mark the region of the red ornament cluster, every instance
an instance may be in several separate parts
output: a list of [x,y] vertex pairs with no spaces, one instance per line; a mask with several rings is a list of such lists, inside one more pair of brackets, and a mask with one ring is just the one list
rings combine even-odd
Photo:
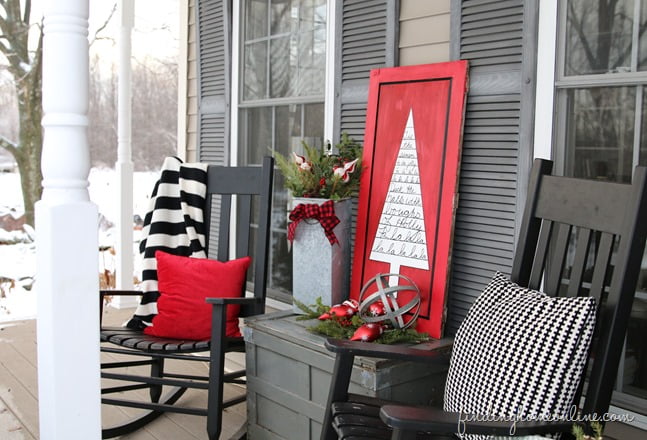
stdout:
[[340,321],[348,321],[357,313],[359,309],[359,303],[355,300],[345,300],[342,304],[338,304],[331,307],[328,312],[323,314],[318,317],[319,320],[323,320],[336,319]]
[[[355,300],[348,300],[340,304],[335,305],[330,308],[328,312],[324,313],[317,318],[323,320],[336,319],[342,325],[350,325],[351,319],[359,310],[359,303]],[[378,338],[384,332],[385,326],[380,322],[368,323],[362,325],[355,331],[350,340],[357,341],[371,342]],[[377,301],[369,306],[369,313],[373,316],[380,316],[385,314],[386,310],[382,301]]]

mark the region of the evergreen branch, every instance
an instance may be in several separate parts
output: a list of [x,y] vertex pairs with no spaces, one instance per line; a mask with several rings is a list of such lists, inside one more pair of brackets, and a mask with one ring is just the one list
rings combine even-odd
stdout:
[[308,306],[298,300],[293,298],[293,303],[305,314],[295,318],[298,320],[305,320],[316,319],[324,313],[325,313],[329,310],[329,306],[324,305],[322,301],[321,297],[317,297],[315,305]]
[[[336,319],[336,318],[319,321],[315,324],[307,328],[309,332],[332,338],[345,339],[350,339],[358,328],[365,324],[359,315],[355,314],[351,319]],[[429,335],[426,333],[421,333],[412,328],[406,329],[388,329],[373,342],[384,344],[409,343],[415,344],[429,341]],[[308,306],[297,300],[293,299],[294,304],[305,313],[295,319],[302,320],[316,319],[321,315],[329,311],[330,307],[323,304],[321,297],[317,297],[315,305]]]

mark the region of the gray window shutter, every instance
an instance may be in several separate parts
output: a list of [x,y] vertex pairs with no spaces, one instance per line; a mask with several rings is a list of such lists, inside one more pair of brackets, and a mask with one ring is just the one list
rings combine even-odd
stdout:
[[198,125],[197,129],[198,149],[199,161],[223,165],[227,165],[229,157],[230,91],[231,59],[231,0],[196,0],[197,46],[198,109]]
[[[333,136],[333,145],[341,138],[341,133],[345,132],[357,142],[363,143],[366,117],[370,71],[376,68],[397,66],[399,23],[399,0],[345,0],[337,3],[335,22],[335,77],[334,84],[335,90]],[[356,230],[357,204],[355,199],[352,210],[351,249],[351,262],[353,257]]]
[[469,308],[496,270],[509,274],[520,213],[524,203],[529,169],[533,154],[532,147],[538,8],[538,0],[464,0],[452,2],[451,54],[454,59],[468,59],[470,64],[470,81],[464,129],[462,161],[460,173],[459,198],[453,247],[448,319],[446,325],[446,333],[453,334],[461,323]]
[[399,0],[346,0],[338,2],[336,11],[335,50],[335,77],[334,130],[333,137],[336,142],[344,131],[361,143],[364,135],[370,70],[375,68],[390,67],[397,65],[398,42]]
[[[197,56],[198,114],[197,132],[199,161],[220,165],[229,165],[229,151],[231,51],[231,0],[196,0]],[[208,255],[217,255],[217,238],[219,234],[218,222],[211,222],[209,246]],[[220,212],[220,198],[212,200],[212,217],[217,218]]]

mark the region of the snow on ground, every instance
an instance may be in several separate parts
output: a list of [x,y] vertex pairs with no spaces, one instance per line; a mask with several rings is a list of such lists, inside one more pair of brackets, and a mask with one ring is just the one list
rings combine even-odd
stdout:
[[[35,243],[31,242],[7,245],[0,245],[0,323],[36,317],[36,300],[35,289],[31,289],[31,281],[36,273]],[[118,217],[119,199],[117,176],[114,170],[92,168],[89,177],[89,187],[90,199],[98,205],[99,211],[106,219],[99,231],[100,245],[114,246],[116,237],[114,226]],[[11,212],[15,217],[23,212],[19,175],[15,173],[0,173],[0,216]],[[148,208],[148,199],[158,176],[158,172],[135,172],[133,178],[133,214],[143,218]],[[104,265],[109,269],[114,268],[114,260],[108,252],[102,252],[99,261],[99,270],[103,270]],[[19,241],[29,241],[27,232],[19,231],[6,231],[0,228],[0,238],[19,236],[24,239]],[[138,264],[136,259],[135,275],[137,275]],[[134,239],[138,241],[138,234],[134,233]],[[136,242],[132,248],[136,249]],[[12,285],[11,280],[16,280]]]

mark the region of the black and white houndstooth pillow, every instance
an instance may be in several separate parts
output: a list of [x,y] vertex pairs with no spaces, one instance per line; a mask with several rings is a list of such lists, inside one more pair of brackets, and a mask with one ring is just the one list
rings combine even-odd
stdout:
[[[519,416],[541,420],[547,417],[564,416],[568,413],[582,375],[595,324],[596,308],[595,299],[590,297],[572,298],[552,298],[540,292],[518,286],[498,271],[489,284],[470,309],[455,338],[445,392],[444,409],[460,413],[514,418]],[[484,436],[464,436],[471,439],[488,438]]]

